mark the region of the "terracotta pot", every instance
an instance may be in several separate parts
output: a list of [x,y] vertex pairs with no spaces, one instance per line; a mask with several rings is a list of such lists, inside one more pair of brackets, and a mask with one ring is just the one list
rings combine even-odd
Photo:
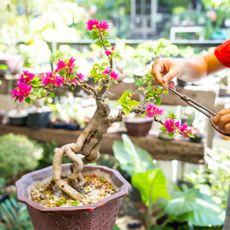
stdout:
[[124,120],[124,122],[127,130],[127,134],[133,136],[144,136],[148,135],[149,132],[152,126],[153,119],[137,118],[130,118]]
[[[68,207],[46,208],[35,203],[29,198],[28,187],[36,181],[39,181],[51,176],[52,176],[52,167],[48,167],[44,169],[40,170],[24,175],[21,179],[16,182],[17,190],[17,194],[18,200],[26,204],[35,230],[82,230],[111,230],[115,223],[118,212],[119,207],[123,196],[127,195],[130,188],[129,183],[116,171],[103,166],[85,166],[82,173],[91,171],[94,175],[98,170],[108,175],[115,186],[117,186],[119,190],[114,194],[108,197],[103,199],[96,203],[92,205],[73,207]],[[62,166],[64,171],[70,170],[70,164],[66,164]]]

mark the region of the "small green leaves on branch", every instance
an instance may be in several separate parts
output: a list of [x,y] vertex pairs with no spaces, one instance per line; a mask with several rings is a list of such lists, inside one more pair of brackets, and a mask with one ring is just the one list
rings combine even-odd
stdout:
[[139,104],[140,106],[140,102],[139,102],[135,100],[131,99],[133,95],[130,91],[129,92],[128,90],[123,93],[118,101],[121,106],[122,106],[122,109],[125,115],[129,114],[133,109],[134,108],[138,106]]

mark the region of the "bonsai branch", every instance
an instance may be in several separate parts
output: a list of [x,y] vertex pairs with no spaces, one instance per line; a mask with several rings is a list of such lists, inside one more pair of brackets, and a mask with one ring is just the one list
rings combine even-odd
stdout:
[[86,92],[94,96],[97,96],[98,94],[96,90],[94,88],[84,81],[82,81],[77,84]]

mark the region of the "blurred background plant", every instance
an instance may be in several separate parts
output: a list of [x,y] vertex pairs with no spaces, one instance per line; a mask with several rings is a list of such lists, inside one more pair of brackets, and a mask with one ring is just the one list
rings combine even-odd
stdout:
[[10,196],[4,197],[4,201],[3,198],[0,202],[0,229],[3,230],[31,230],[33,229],[31,220],[30,219],[26,206],[17,202],[16,198],[12,195]]
[[[122,141],[115,141],[113,145],[113,150],[115,158],[119,161],[119,168],[127,173],[131,177],[130,180],[133,187],[136,188],[140,195],[141,200],[146,207],[146,211],[139,213],[139,216],[143,221],[147,229],[155,230],[160,229],[160,230],[167,229],[171,230],[180,228],[183,229],[199,229],[199,227],[214,227],[219,226],[220,230],[224,220],[224,207],[220,203],[221,195],[213,196],[214,193],[207,192],[207,190],[202,189],[196,177],[192,176],[194,184],[190,184],[189,188],[186,183],[178,185],[174,184],[173,188],[169,194],[167,186],[168,183],[162,169],[156,166],[152,157],[147,151],[137,146],[135,146],[127,135],[122,135]],[[215,191],[217,192],[220,188],[218,185]],[[223,181],[221,179],[219,186]],[[227,190],[225,190],[225,195],[227,194]],[[226,196],[224,200],[226,205]],[[213,190],[210,186],[209,190]],[[206,178],[201,176],[200,178]]]
[[206,194],[212,197],[218,205],[224,209],[226,208],[229,188],[230,172],[230,158],[228,152],[224,149],[216,149],[207,151],[206,162],[207,164],[196,171],[189,173],[185,174],[185,179],[193,184],[195,188],[199,189],[201,192]]
[[22,175],[24,172],[35,169],[37,166],[37,160],[41,157],[42,149],[40,145],[36,142],[31,140],[24,136],[18,135],[8,134],[6,135],[0,136],[0,159],[1,157],[0,168],[1,175],[7,182],[11,182],[16,180],[18,176]]

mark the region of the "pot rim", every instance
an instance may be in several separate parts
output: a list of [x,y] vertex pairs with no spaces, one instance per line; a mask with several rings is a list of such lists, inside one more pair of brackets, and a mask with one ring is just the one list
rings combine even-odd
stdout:
[[[24,191],[25,184],[28,184],[27,188],[33,183],[24,183],[30,178],[34,175],[50,170],[52,170],[52,166],[51,166],[26,174],[16,181],[17,193],[17,200],[36,209],[43,212],[59,212],[80,211],[92,211],[97,208],[103,206],[107,203],[127,195],[131,188],[130,184],[125,180],[117,170],[108,168],[109,167],[104,166],[90,165],[86,165],[85,168],[88,168],[94,170],[98,170],[98,169],[109,173],[114,175],[122,184],[118,191],[115,193],[111,195],[100,200],[94,204],[90,205],[77,206],[73,207],[54,207],[50,208],[44,207],[38,204],[33,201],[28,197],[25,196]],[[70,167],[71,163],[67,164],[63,164],[62,166],[64,169]]]

